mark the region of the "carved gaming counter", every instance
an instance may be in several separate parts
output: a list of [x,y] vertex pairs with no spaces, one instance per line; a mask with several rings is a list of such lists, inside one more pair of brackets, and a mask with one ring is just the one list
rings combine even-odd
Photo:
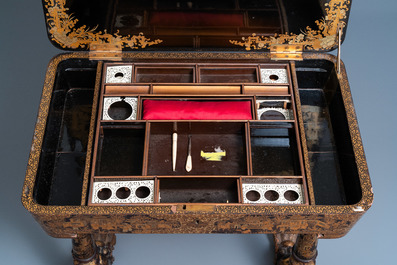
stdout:
[[[265,233],[275,235],[276,264],[315,264],[317,238],[336,238],[346,234],[371,205],[373,194],[344,66],[336,57],[322,53],[308,53],[301,50],[329,50],[343,33],[349,1],[320,1],[319,12],[328,12],[327,20],[321,21],[328,29],[313,30],[308,26],[305,35],[282,34],[289,21],[271,20],[272,16],[281,17],[298,8],[283,1],[254,1],[257,5],[252,6],[246,1],[224,1],[222,12],[210,12],[195,2],[180,1],[176,9],[155,0],[153,5],[136,1],[129,13],[124,0],[112,7],[117,15],[95,20],[94,24],[111,23],[118,33],[96,32],[85,27],[61,32],[61,21],[70,19],[66,12],[73,9],[76,16],[85,14],[82,7],[72,1],[65,6],[62,1],[45,1],[50,38],[58,45],[82,50],[91,41],[90,52],[77,52],[57,56],[49,64],[22,197],[23,203],[50,236],[73,238],[73,255],[75,264],[112,264],[116,233]],[[178,30],[178,47],[186,45],[193,31],[194,48],[209,47],[215,42],[223,47],[225,39],[235,39],[226,45],[244,46],[246,50],[271,48],[272,53],[221,50],[201,51],[184,49],[166,50],[165,45],[175,45],[175,31],[169,30],[182,20],[189,31]],[[155,41],[148,40],[141,34],[125,37],[128,23],[136,23],[133,28],[146,31]],[[132,49],[158,45],[162,48],[139,52],[121,53],[116,49],[128,46]],[[278,38],[254,34],[240,40],[245,31],[266,31],[279,32]],[[203,23],[219,23],[225,30],[222,38],[213,34],[217,29]],[[252,21],[254,13],[262,14],[271,13],[266,19]],[[190,19],[177,20],[174,16],[183,14],[190,8]],[[69,21],[76,27],[80,26],[77,19]],[[85,38],[72,38],[79,31]],[[113,42],[115,50],[108,50]]]

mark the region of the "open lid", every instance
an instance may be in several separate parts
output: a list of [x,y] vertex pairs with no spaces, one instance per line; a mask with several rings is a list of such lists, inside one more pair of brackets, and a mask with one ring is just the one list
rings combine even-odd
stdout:
[[266,49],[275,44],[296,44],[303,45],[303,50],[322,51],[328,51],[336,48],[338,44],[338,30],[342,28],[342,41],[345,35],[351,0],[199,0],[43,0],[49,38],[54,45],[64,50],[88,50],[95,45],[119,46],[125,51],[144,48],[152,50],[168,50],[176,48],[180,50],[196,49],[205,50],[253,50]]

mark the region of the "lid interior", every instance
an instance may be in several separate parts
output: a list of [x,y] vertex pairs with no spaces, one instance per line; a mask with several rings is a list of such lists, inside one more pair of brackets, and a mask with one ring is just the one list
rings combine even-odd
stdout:
[[50,39],[58,48],[84,50],[92,44],[109,43],[121,45],[124,50],[141,48],[168,49],[172,48],[187,49],[257,49],[268,48],[273,44],[303,44],[306,50],[331,50],[337,45],[336,36],[338,24],[345,30],[351,1],[347,0],[302,0],[298,1],[282,0],[142,0],[43,0],[48,31]]

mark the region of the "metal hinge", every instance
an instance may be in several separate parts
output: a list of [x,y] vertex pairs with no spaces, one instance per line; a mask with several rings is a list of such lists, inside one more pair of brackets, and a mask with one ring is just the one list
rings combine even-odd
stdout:
[[272,45],[270,48],[270,55],[272,60],[299,60],[299,61],[303,60],[303,45],[299,44],[275,44],[277,45]]
[[342,37],[343,25],[344,24],[340,23],[338,25],[338,45],[337,62],[337,67],[336,65],[338,75],[342,74],[341,73],[341,47]]
[[106,43],[102,44],[92,44],[90,45],[89,58],[91,60],[107,60],[120,61],[122,58],[122,49],[121,45],[109,44],[110,43]]

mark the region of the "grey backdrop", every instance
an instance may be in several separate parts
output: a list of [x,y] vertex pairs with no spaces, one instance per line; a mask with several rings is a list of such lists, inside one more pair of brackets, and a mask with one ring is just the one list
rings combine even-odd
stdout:
[[[366,0],[356,0],[353,4],[346,41],[343,45],[342,58],[346,65],[375,195],[375,203],[369,211],[344,238],[332,240],[320,240],[318,264],[386,264],[395,258],[395,240],[397,236],[396,220],[397,158],[397,122],[395,104],[397,99],[396,72],[396,44],[397,1],[391,0],[374,1]],[[41,1],[23,0],[0,2],[0,126],[1,130],[0,161],[1,176],[0,193],[0,251],[2,264],[72,264],[70,239],[55,239],[48,236],[21,205],[20,198],[35,122],[47,65],[50,59],[61,51],[52,47],[46,36]],[[116,264],[206,264],[255,265],[272,264],[273,254],[271,237],[265,235],[119,235],[115,250]]]

